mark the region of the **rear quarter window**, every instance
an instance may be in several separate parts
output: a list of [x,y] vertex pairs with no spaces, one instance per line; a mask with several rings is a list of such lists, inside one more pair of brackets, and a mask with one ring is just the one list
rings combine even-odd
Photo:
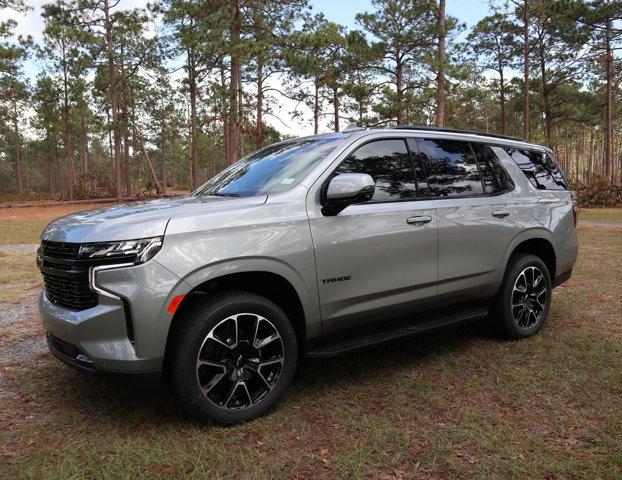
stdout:
[[513,190],[514,185],[509,175],[505,170],[493,150],[489,145],[478,143],[471,143],[472,147],[477,159],[482,177],[486,194],[492,194],[492,195],[504,193]]
[[536,150],[509,148],[505,148],[506,152],[519,167],[535,188],[545,190],[567,190],[568,187],[563,174],[550,153]]

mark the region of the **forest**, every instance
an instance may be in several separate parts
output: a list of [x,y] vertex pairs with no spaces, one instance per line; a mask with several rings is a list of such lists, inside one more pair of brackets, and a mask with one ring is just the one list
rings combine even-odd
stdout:
[[[410,124],[470,129],[518,136],[552,148],[559,163],[586,205],[614,205],[622,201],[622,0],[491,0],[487,15],[470,28],[446,12],[446,0],[373,0],[369,11],[357,14],[355,28],[348,28],[330,21],[306,0],[156,0],[139,9],[122,0],[55,0],[41,6],[44,25],[41,42],[16,33],[16,21],[0,20],[0,197],[6,200],[114,198],[119,200],[195,189],[225,167],[254,150],[287,137],[278,127],[293,121],[301,122],[307,134],[341,131],[350,123],[370,127]],[[33,7],[23,0],[0,0],[0,10],[22,13]]]

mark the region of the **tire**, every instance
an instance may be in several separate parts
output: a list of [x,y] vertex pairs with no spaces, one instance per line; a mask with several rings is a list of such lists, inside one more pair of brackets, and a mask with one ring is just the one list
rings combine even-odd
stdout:
[[264,297],[246,292],[217,292],[198,298],[184,310],[183,317],[179,319],[171,341],[169,353],[169,379],[176,397],[183,407],[201,423],[233,424],[257,418],[275,406],[290,385],[296,369],[298,347],[295,332],[289,319],[279,307]]
[[547,266],[539,257],[529,254],[518,254],[510,259],[502,284],[493,305],[492,318],[494,325],[505,336],[515,339],[526,338],[534,335],[540,331],[548,315],[550,306],[552,289],[550,276]]

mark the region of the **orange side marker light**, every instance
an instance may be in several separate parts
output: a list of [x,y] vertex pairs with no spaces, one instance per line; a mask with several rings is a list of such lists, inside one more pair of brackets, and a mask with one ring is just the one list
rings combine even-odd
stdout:
[[183,295],[178,295],[173,298],[168,307],[168,313],[172,315],[176,312],[181,303],[185,297],[185,294],[181,294]]

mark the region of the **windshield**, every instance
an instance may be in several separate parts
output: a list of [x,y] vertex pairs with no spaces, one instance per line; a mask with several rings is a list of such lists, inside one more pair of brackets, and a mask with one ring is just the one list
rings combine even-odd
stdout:
[[226,196],[243,197],[279,193],[287,190],[298,184],[309,172],[316,165],[336,148],[344,139],[343,135],[294,140],[269,146],[242,159],[221,172],[196,190],[193,194],[199,196]]

